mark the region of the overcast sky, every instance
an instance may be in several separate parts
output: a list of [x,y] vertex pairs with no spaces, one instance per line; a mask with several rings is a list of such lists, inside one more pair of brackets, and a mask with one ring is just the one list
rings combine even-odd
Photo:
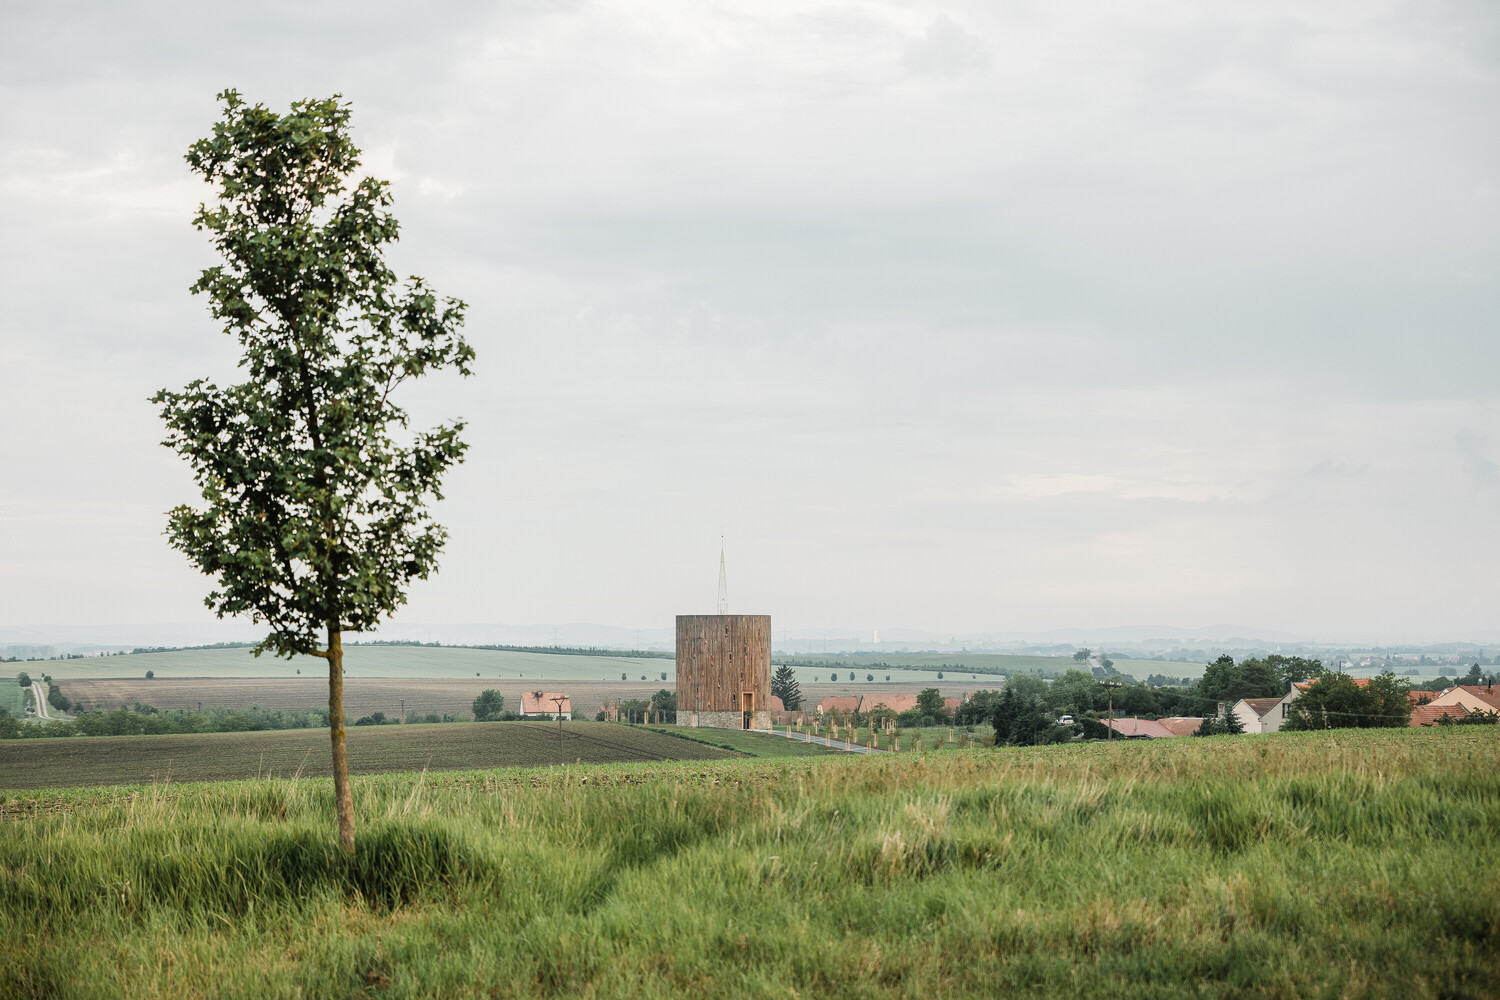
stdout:
[[406,399],[421,420],[466,416],[472,448],[438,513],[452,534],[440,575],[414,589],[403,622],[592,622],[663,628],[674,614],[713,609],[720,530],[727,535],[732,610],[771,613],[777,625],[970,631],[1235,622],[1322,638],[1456,637],[1500,628],[1500,5],[1476,2],[796,3],[81,3],[7,1],[0,25],[0,625],[205,620],[206,581],[163,541],[164,510],[194,495],[147,396],[200,376],[233,377],[234,346],[186,289],[213,255],[188,219],[209,190],[189,175],[181,155],[218,117],[214,93],[229,86],[278,110],[300,96],[345,95],[370,172],[391,180],[404,235],[392,263],[469,302],[476,377],[420,387]]

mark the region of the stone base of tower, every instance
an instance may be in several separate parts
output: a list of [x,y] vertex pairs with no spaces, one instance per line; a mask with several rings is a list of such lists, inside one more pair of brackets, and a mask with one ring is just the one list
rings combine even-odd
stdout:
[[[699,728],[719,728],[743,730],[743,713],[734,711],[701,711],[697,712],[677,712],[677,725]],[[770,731],[772,727],[770,713],[766,711],[752,712],[749,729],[754,730]]]

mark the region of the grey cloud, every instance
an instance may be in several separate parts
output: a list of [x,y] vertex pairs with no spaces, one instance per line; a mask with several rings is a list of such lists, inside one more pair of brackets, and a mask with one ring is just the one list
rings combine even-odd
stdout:
[[[0,393],[19,416],[1,442],[0,609],[38,621],[69,613],[179,621],[197,613],[202,583],[160,543],[160,512],[191,494],[144,398],[157,387],[233,372],[233,350],[185,288],[212,257],[194,232],[182,151],[215,120],[214,92],[228,85],[269,104],[341,90],[371,166],[391,176],[404,233],[393,263],[469,300],[480,376],[419,390],[411,405],[420,422],[467,414],[475,444],[442,509],[455,541],[439,578],[419,591],[415,619],[661,621],[695,573],[699,535],[715,557],[720,524],[742,540],[746,581],[784,621],[864,620],[868,607],[895,607],[916,628],[1084,626],[1104,620],[1258,620],[1313,633],[1416,614],[1455,623],[1500,595],[1481,575],[1423,580],[1420,602],[1382,582],[1451,553],[1500,544],[1486,491],[1431,491],[1453,472],[1452,427],[1488,427],[1500,362],[1500,199],[1473,196],[1500,183],[1494,4],[1452,4],[1371,17],[1293,2],[1225,8],[892,3],[787,15],[752,5],[472,3],[393,5],[7,4],[0,16]],[[1453,438],[1476,483],[1500,482],[1490,443],[1472,431]],[[1329,566],[1349,567],[1347,609],[1289,581],[1323,579]],[[36,513],[81,504],[73,535]],[[693,465],[688,490],[663,471]],[[622,582],[611,566],[649,567]],[[1095,568],[1081,592],[1072,565]]]

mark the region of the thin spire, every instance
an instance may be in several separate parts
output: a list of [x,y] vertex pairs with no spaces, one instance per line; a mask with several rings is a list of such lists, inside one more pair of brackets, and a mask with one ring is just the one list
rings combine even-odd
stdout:
[[728,613],[728,597],[727,578],[725,556],[723,535],[721,535],[721,555],[718,585],[718,613],[722,615]]

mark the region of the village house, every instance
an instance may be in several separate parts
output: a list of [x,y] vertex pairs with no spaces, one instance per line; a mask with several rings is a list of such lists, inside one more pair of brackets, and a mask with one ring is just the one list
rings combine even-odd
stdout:
[[521,714],[523,718],[532,718],[556,720],[560,717],[564,720],[571,721],[572,717],[571,701],[567,694],[557,692],[530,691],[522,693]]
[[1492,685],[1461,685],[1446,690],[1434,697],[1429,704],[1435,707],[1460,706],[1464,708],[1467,714],[1495,712],[1500,712],[1500,692]]
[[1295,687],[1286,696],[1248,699],[1241,699],[1229,710],[1236,715],[1245,733],[1269,733],[1278,731],[1284,722],[1286,707],[1299,693]]

